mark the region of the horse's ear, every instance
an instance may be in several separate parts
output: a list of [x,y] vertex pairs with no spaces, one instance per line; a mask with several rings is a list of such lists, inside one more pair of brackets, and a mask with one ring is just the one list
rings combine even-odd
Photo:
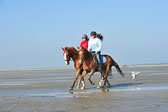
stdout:
[[66,45],[65,50],[66,50],[70,47],[68,47]]
[[64,52],[65,49],[61,47]]
[[80,47],[77,46],[78,51]]

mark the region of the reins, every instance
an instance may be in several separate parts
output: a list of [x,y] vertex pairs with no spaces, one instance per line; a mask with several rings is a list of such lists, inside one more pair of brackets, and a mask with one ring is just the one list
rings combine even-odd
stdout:
[[66,61],[73,61],[71,57],[70,60],[63,60]]

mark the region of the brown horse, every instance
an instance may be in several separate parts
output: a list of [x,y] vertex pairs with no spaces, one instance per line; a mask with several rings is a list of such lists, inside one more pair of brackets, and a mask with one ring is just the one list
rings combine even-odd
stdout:
[[[82,47],[80,48],[79,49],[79,57],[82,62],[82,66],[83,70],[82,77],[81,76],[80,80],[83,80],[84,76],[89,72],[90,72],[90,74],[88,78],[91,84],[92,82],[92,84],[95,82],[91,81],[91,77],[95,72],[99,70],[99,66],[93,57],[93,56],[88,50],[83,47]],[[120,75],[124,77],[124,73],[121,70],[118,64],[113,60],[111,56],[105,55],[101,55],[104,56],[106,58],[106,62],[104,63],[103,63],[101,75],[102,75],[102,79],[100,83],[99,84],[98,88],[101,87],[101,86],[103,82],[104,79],[104,83],[103,87],[105,87],[106,83],[107,82],[109,86],[109,83],[107,79],[108,75],[113,71],[111,70],[112,66],[116,66],[115,67],[120,74]],[[86,88],[85,87],[85,85],[83,82],[83,86],[82,89]]]
[[[61,49],[64,51],[63,55],[65,60],[65,64],[68,65],[70,64],[71,57],[74,62],[74,66],[77,72],[75,77],[74,80],[74,81],[70,89],[71,90],[73,90],[75,84],[80,74],[81,77],[82,75],[83,69],[82,65],[83,67],[83,65],[80,59],[79,58],[79,54],[77,50],[73,47],[66,47]],[[77,87],[77,90],[80,86],[80,83],[81,81],[80,79]],[[83,77],[82,82],[84,85],[84,79]],[[109,85],[110,85],[108,81],[107,79],[108,86]],[[90,83],[94,85],[94,83],[91,83],[90,81]]]
[[63,55],[65,60],[65,64],[68,65],[70,64],[71,57],[74,62],[74,66],[77,72],[75,77],[74,80],[74,81],[70,89],[71,90],[73,90],[75,84],[79,76],[83,71],[81,65],[78,52],[74,47],[66,47],[61,49],[64,51]]

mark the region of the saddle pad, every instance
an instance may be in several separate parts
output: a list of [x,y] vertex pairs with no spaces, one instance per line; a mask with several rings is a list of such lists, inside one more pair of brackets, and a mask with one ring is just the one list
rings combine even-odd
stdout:
[[102,63],[105,63],[106,62],[106,58],[105,57],[101,55],[101,59]]
[[[101,55],[100,57],[101,59],[101,63],[105,63],[106,62],[106,58],[105,57]],[[98,60],[96,54],[92,54],[95,62],[98,63]]]

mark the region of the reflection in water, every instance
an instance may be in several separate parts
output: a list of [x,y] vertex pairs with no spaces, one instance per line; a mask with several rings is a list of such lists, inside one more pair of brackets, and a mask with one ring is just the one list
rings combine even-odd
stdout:
[[101,92],[109,92],[109,89],[107,88],[100,88]]
[[101,89],[94,88],[90,88],[89,90],[89,88],[85,90],[79,90],[81,89],[77,90],[63,91],[48,93],[46,93],[40,94],[42,93],[33,94],[29,94],[29,96],[34,97],[50,97],[67,98],[82,98],[89,97],[95,94],[96,93],[107,92],[105,93],[116,92],[130,92],[147,91],[152,91],[156,90],[154,91],[161,90],[168,90],[168,86],[163,84],[161,85],[157,85],[145,86],[140,84],[142,83],[124,83],[126,84],[122,84],[114,85],[109,88],[99,88]]

